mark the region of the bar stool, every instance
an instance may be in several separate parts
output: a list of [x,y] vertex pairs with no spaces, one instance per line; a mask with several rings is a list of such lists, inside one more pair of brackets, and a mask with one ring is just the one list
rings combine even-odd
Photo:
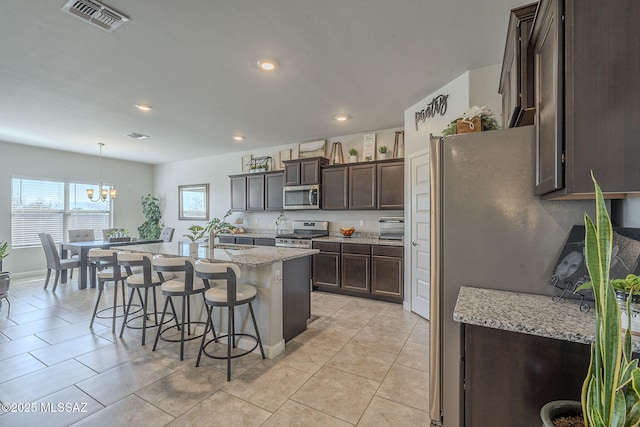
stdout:
[[[197,324],[206,325],[206,322],[192,322],[190,314],[190,296],[198,294],[204,294],[205,286],[201,280],[195,281],[193,276],[194,270],[194,259],[187,257],[169,257],[155,256],[152,261],[153,269],[164,280],[164,274],[167,272],[185,272],[185,279],[175,279],[164,281],[161,285],[162,292],[165,297],[165,303],[160,321],[160,325],[164,324],[164,319],[167,312],[168,305],[170,305],[174,314],[175,308],[171,297],[182,297],[182,315],[179,324],[176,316],[176,324],[163,329],[162,326],[158,327],[153,348],[155,352],[159,338],[169,342],[180,342],[180,360],[182,361],[184,357],[184,342],[199,338],[203,335],[191,335],[191,324]],[[180,339],[173,339],[167,338],[162,335],[175,328],[180,331]],[[186,324],[188,337],[185,339],[185,325]]]
[[[198,368],[203,353],[209,357],[216,359],[227,359],[227,381],[231,380],[231,359],[240,357],[252,353],[259,345],[262,358],[265,359],[265,355],[251,302],[255,299],[257,292],[256,287],[248,284],[237,284],[237,279],[241,277],[241,272],[237,265],[230,263],[213,263],[203,260],[197,260],[195,266],[196,276],[203,280],[207,289],[204,295],[207,309],[207,321],[196,364]],[[235,307],[244,304],[248,304],[251,317],[256,335],[235,332]],[[227,307],[228,311],[227,328],[227,334],[216,336],[212,317],[213,307]],[[207,352],[206,346],[227,336],[227,355],[223,357]],[[250,349],[232,356],[231,349],[236,347],[236,339],[239,335],[255,340],[255,345]],[[226,285],[212,287],[209,280],[226,280]],[[206,333],[210,326],[215,338],[206,342]]]
[[[141,344],[145,346],[146,329],[159,326],[155,287],[160,286],[163,281],[172,279],[174,275],[170,273],[163,273],[163,278],[160,278],[159,274],[152,271],[152,255],[148,253],[119,252],[117,256],[118,265],[125,268],[128,274],[126,281],[127,285],[130,289],[129,299],[126,308],[122,326],[119,337],[122,338],[125,327],[132,329],[142,329],[142,340]],[[130,319],[129,316],[135,291],[137,291],[142,303],[143,313]],[[154,311],[150,313],[148,308],[149,296],[149,289],[152,293]],[[142,326],[133,326],[131,322],[142,317]],[[147,324],[149,314],[153,314],[155,323]],[[142,268],[142,273],[132,274],[135,268]],[[173,316],[165,322],[168,322],[176,318],[175,310]],[[144,289],[144,298],[140,294],[140,289]]]
[[[115,332],[115,328],[116,318],[125,316],[125,280],[128,276],[128,272],[117,264],[117,255],[118,251],[106,249],[101,249],[95,248],[88,251],[88,255],[89,259],[93,264],[97,270],[96,275],[97,275],[99,292],[96,301],[91,321],[89,327],[92,328],[95,318],[112,318],[112,332]],[[98,311],[99,304],[104,290],[105,282],[114,281],[114,289],[113,306],[102,309]],[[118,282],[121,282],[122,298],[122,304],[118,306]],[[123,311],[122,315],[116,315],[116,311],[118,307],[122,307]],[[111,309],[111,316],[101,314]],[[136,312],[142,308],[139,306]]]

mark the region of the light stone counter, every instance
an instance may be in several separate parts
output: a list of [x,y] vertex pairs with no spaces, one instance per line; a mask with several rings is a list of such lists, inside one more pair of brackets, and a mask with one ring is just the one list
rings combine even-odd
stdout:
[[328,236],[326,237],[314,238],[313,241],[316,242],[336,242],[340,243],[363,244],[373,245],[390,246],[403,246],[404,244],[402,240],[392,240],[380,239],[373,237],[354,237],[332,236]]
[[[483,289],[463,286],[460,290],[453,315],[454,320],[462,323],[534,335],[573,342],[589,344],[595,340],[595,316],[593,307],[588,313],[580,312],[577,300],[561,300],[557,302],[553,302],[550,296],[544,296],[488,289]],[[640,338],[633,336],[633,352],[640,352]]]

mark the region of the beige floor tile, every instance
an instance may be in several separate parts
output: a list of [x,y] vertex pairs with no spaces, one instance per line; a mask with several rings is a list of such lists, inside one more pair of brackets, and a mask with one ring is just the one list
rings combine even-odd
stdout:
[[49,344],[34,335],[23,337],[18,339],[14,339],[10,341],[0,343],[0,360],[1,360],[32,351],[49,346]]
[[45,331],[61,327],[70,325],[70,323],[57,317],[52,317],[50,318],[42,319],[2,329],[2,333],[12,340]]
[[70,360],[50,367],[39,370],[3,383],[0,389],[0,401],[7,402],[31,402],[60,390],[91,377],[96,376],[95,372],[74,360]]
[[76,384],[79,388],[104,405],[109,405],[149,385],[170,374],[180,368],[180,362],[165,358],[141,357],[137,359],[101,373],[85,381]]
[[398,354],[402,349],[408,337],[408,333],[403,333],[390,329],[380,327],[366,326],[361,329],[353,338],[352,342],[361,345],[376,349],[381,349],[388,352],[392,352]]
[[422,319],[420,319],[414,328],[410,335],[408,340],[412,342],[425,345],[429,345],[430,332],[429,331],[429,321]]
[[[39,308],[31,304],[27,303],[21,304],[17,300],[10,299],[11,303],[11,308],[10,312],[7,302],[3,300],[3,316],[8,316],[4,318],[8,318],[12,320],[12,318],[17,315],[30,312],[39,311]],[[14,321],[16,324],[18,323]]]
[[344,327],[344,328],[359,329],[368,324],[378,313],[368,308],[349,308],[346,306],[326,317],[325,322],[329,322],[334,325]]
[[394,364],[377,391],[376,395],[423,411],[428,411],[428,401],[429,373],[427,372]]
[[47,366],[28,353],[24,353],[4,360],[0,364],[1,367],[0,372],[0,383],[28,374],[47,367]]
[[94,333],[107,328],[102,326],[98,327],[94,326],[93,332],[89,327],[89,321],[83,321],[85,322],[76,323],[50,330],[37,333],[36,336],[53,345],[76,338],[90,335],[94,335]]
[[12,321],[18,324],[22,324],[44,319],[55,317],[61,314],[67,314],[71,313],[67,310],[57,306],[44,309],[30,311],[19,314],[13,312],[10,317]]
[[327,365],[350,373],[376,381],[381,382],[391,367],[396,358],[396,354],[351,343],[347,343],[327,364]]
[[302,343],[292,340],[286,344],[285,352],[278,356],[278,363],[287,366],[312,373],[316,372],[332,358],[340,349],[313,342]]
[[430,423],[430,418],[428,413],[385,399],[375,396],[357,425],[359,427],[429,427]]
[[272,363],[259,363],[241,375],[232,379],[223,389],[226,392],[239,398],[271,412],[276,410],[311,377],[311,373],[286,366],[275,365]]
[[219,389],[226,385],[226,377],[224,373],[214,369],[198,368],[187,366],[176,371],[138,391],[135,394],[173,416],[178,417],[211,395]]
[[49,366],[59,363],[104,347],[114,345],[109,341],[97,336],[88,334],[83,336],[66,341],[38,350],[32,352],[31,354],[39,360]]
[[425,371],[429,371],[429,346],[407,341],[407,342],[398,356],[396,363],[403,366],[417,369]]
[[25,413],[9,413],[0,418],[0,424],[4,427],[8,427],[13,426],[18,427],[42,425],[49,427],[65,427],[79,421],[104,408],[104,407],[74,386],[70,386],[60,391],[33,402],[28,402],[34,404],[35,412]]
[[88,353],[77,357],[75,359],[84,364],[97,372],[103,372],[128,362],[150,354],[152,350],[152,345],[141,346],[138,342],[132,342],[124,341],[118,341],[112,345]]
[[0,343],[6,342],[11,340],[10,339],[1,333],[0,334]]
[[362,415],[378,387],[379,383],[329,367],[323,367],[298,390],[290,399],[345,421],[355,424]]
[[5,328],[18,325],[16,323],[12,322],[9,318],[5,317],[6,313],[6,304],[3,304],[3,312],[0,312],[0,331]]
[[73,425],[75,427],[85,426],[96,427],[119,427],[142,426],[146,427],[163,426],[172,421],[173,417],[135,395],[130,395],[123,399],[92,415]]
[[358,333],[358,329],[347,328],[328,322],[324,322],[315,328],[308,330],[294,338],[292,341],[305,344],[310,343],[324,346],[329,348],[340,349]]
[[346,422],[309,407],[290,400],[287,400],[261,427],[280,427],[284,426],[291,427],[348,427],[353,425]]
[[184,414],[173,421],[167,426],[174,427],[182,426],[189,427],[212,426],[239,427],[245,427],[260,426],[272,413],[235,397],[223,391],[218,391],[208,398]]
[[405,311],[400,305],[398,308],[394,310],[385,309],[372,319],[368,326],[374,326],[383,327],[387,329],[392,329],[403,333],[410,334],[418,322],[419,316],[416,315],[410,312]]

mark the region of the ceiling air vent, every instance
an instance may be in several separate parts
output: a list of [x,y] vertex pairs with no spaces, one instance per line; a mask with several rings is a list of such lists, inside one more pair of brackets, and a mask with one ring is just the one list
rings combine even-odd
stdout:
[[108,32],[111,32],[129,20],[129,18],[113,9],[95,0],[69,0],[63,5],[62,10]]
[[132,138],[140,140],[145,139],[150,137],[147,135],[142,134],[135,132],[130,133],[132,134],[125,135]]

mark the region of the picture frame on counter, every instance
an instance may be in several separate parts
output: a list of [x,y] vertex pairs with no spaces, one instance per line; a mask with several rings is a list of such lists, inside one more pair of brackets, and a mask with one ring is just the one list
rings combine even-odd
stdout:
[[254,157],[250,154],[242,156],[242,172],[245,173],[250,171],[251,162],[253,158]]
[[292,153],[292,149],[290,147],[289,149],[281,150],[279,152],[279,157],[278,168],[280,169],[284,169],[284,164],[283,162],[287,160],[291,160]]
[[179,196],[179,220],[198,220],[209,221],[209,204],[208,200],[209,190],[209,183],[205,184],[185,185],[178,186]]
[[325,152],[326,140],[317,140],[319,141],[314,141],[302,143],[299,144],[299,159],[317,157],[325,157]]

